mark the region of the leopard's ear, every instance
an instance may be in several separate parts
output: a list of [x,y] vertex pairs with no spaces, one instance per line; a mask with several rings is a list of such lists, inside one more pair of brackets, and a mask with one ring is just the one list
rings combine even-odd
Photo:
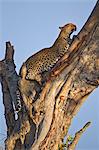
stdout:
[[59,27],[59,28],[61,31],[63,27]]

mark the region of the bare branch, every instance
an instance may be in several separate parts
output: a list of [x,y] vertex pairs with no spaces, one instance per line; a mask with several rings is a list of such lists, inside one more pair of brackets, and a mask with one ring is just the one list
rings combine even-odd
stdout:
[[76,133],[74,138],[71,144],[68,145],[67,150],[73,150],[77,147],[76,146],[78,143],[81,136],[86,130],[89,126],[90,126],[91,122],[87,122],[82,129],[81,129]]
[[3,98],[3,102],[5,110],[5,116],[7,128],[7,135],[9,136],[13,130],[15,123],[15,116],[13,108],[12,100],[10,99],[12,99],[10,93],[9,94],[9,89],[5,80],[3,78],[1,82],[2,86]]
[[8,135],[7,139],[5,143],[6,145],[6,149],[9,150],[13,150],[16,145],[16,149],[18,148],[19,142],[18,140],[22,140],[21,141],[20,147],[22,147],[23,142],[24,143],[27,133],[30,132],[30,124],[29,120],[28,115],[25,110],[19,114],[17,121],[15,118],[15,111],[13,106],[15,106],[16,109],[17,107],[17,97],[16,92],[18,88],[18,76],[15,70],[15,67],[13,59],[14,54],[14,50],[13,47],[10,42],[7,42],[6,45],[6,50],[5,59],[0,62],[0,75],[2,88],[3,96],[3,101],[5,109],[5,116],[7,127],[8,132],[7,136]]
[[14,52],[14,48],[11,44],[10,42],[6,42],[6,47],[5,60],[9,61],[13,61]]

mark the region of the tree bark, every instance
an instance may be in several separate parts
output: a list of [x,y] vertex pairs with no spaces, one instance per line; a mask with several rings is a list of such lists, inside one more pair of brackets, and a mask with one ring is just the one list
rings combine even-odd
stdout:
[[[27,96],[22,93],[23,80],[21,80],[19,76],[15,70],[15,66],[13,57],[14,55],[14,49],[10,42],[6,42],[6,52],[4,60],[0,61],[0,81],[2,86],[3,98],[3,102],[5,109],[5,116],[7,127],[7,138],[5,142],[5,148],[8,150],[28,149],[33,150],[57,150],[62,144],[64,138],[67,134],[73,118],[77,113],[82,105],[89,95],[94,89],[98,87],[99,83],[99,0],[97,3],[91,14],[89,18],[77,36],[76,35],[73,42],[69,48],[69,52],[64,55],[50,72],[50,76],[48,80],[42,90],[38,99],[32,104],[30,100]],[[67,150],[74,150],[76,146],[81,135],[89,125],[91,123],[87,123],[75,136],[75,137],[71,143],[67,145]],[[16,92],[19,88],[21,93],[22,99],[22,110],[18,113],[16,119],[16,113],[15,109],[17,104],[17,97]],[[34,115],[32,112],[33,108],[35,111]],[[28,84],[32,87],[32,82]],[[22,83],[20,88],[20,84],[17,83]]]

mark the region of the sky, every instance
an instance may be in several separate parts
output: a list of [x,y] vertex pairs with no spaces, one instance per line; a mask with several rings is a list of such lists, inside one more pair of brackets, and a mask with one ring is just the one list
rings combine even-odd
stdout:
[[[41,49],[45,47],[47,47],[51,46],[57,37],[59,33],[59,26],[63,26],[64,24],[72,22],[73,23],[77,25],[77,31],[74,33],[76,34],[78,33],[86,21],[92,10],[97,0],[0,0],[0,59],[1,61],[4,57],[5,49],[5,42],[7,41],[11,41],[11,42],[14,46],[15,50],[15,54],[14,56],[16,67],[18,73],[19,69],[24,61],[30,56]],[[91,126],[87,130],[82,136],[77,146],[77,150],[98,150],[99,148],[99,113],[98,108],[99,110],[99,89],[95,89],[89,97],[85,103],[84,103],[79,112],[74,119],[71,127],[69,131],[71,135],[74,135],[76,131],[80,129],[87,121],[91,121],[92,122]],[[6,128],[4,116],[4,108],[2,102],[2,97],[1,86],[0,89],[0,145],[4,147],[4,140],[6,136]]]

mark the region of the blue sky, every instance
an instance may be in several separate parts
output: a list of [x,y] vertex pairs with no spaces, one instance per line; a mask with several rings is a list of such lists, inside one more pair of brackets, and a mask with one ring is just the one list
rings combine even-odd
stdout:
[[[76,24],[78,29],[75,33],[76,34],[77,34],[84,24],[91,12],[97,0],[50,0],[46,1],[42,0],[7,0],[0,0],[0,38],[0,60],[3,59],[5,51],[5,42],[7,41],[11,41],[15,48],[15,60],[16,66],[18,71],[22,63],[31,55],[42,48],[51,46],[57,37],[59,33],[59,26],[61,26],[69,22]],[[98,150],[99,148],[99,136],[98,132],[99,128],[99,115],[98,111],[99,107],[99,89],[96,89],[89,97],[87,101],[85,102],[77,116],[74,118],[72,126],[69,133],[73,134],[78,130],[88,121],[92,121],[92,125],[91,126],[82,137],[77,147],[78,149],[79,150]],[[4,117],[4,110],[2,102],[2,100],[1,87],[0,89],[0,133],[4,134],[6,133],[6,129]],[[0,135],[0,145],[3,145],[3,140],[1,140],[6,135]]]

